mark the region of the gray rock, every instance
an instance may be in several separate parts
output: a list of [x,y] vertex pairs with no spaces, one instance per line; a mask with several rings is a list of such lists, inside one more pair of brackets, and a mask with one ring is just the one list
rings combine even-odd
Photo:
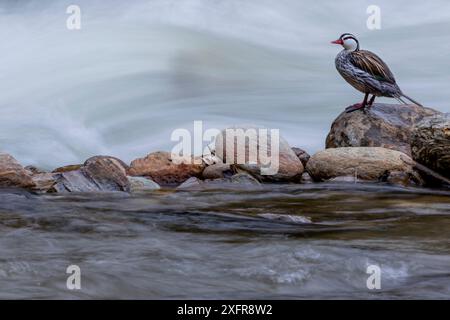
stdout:
[[191,177],[181,184],[175,189],[180,190],[186,190],[201,189],[202,186],[204,182],[195,177]]
[[250,175],[245,173],[239,173],[234,175],[230,177],[230,182],[234,184],[245,185],[260,186],[260,182],[256,179]]
[[443,114],[423,119],[420,123],[417,124],[413,131],[411,144],[412,148],[412,156],[415,161],[433,170],[447,178],[450,178],[450,114]]
[[56,183],[48,192],[104,192],[121,191],[130,192],[130,183],[127,177],[126,172],[123,162],[114,157],[104,156],[96,156],[86,160],[83,166],[76,170],[63,171],[58,173],[55,173]]
[[333,123],[326,140],[326,148],[353,147],[381,147],[399,151],[411,156],[411,135],[414,126],[426,117],[441,113],[429,108],[425,108],[413,105],[374,104],[371,108],[350,113],[343,112]]
[[310,155],[304,150],[300,148],[294,147],[292,149],[296,155],[300,160],[305,168],[308,162],[310,158]]
[[48,191],[51,192],[63,193],[68,192],[98,192],[102,191],[99,186],[94,183],[91,179],[84,174],[82,170],[74,170],[55,174],[56,180],[56,184]]
[[309,174],[310,173],[304,172],[302,175],[301,179],[301,183],[307,184],[308,183],[312,183],[314,182],[312,178]]
[[130,191],[133,193],[151,191],[158,190],[161,188],[157,183],[150,179],[143,177],[135,177],[130,176],[126,177],[128,178],[130,185]]
[[266,219],[279,221],[291,223],[307,224],[311,224],[312,222],[311,218],[309,217],[297,215],[276,214],[266,213],[257,215]]
[[202,181],[197,178],[193,177],[189,179],[179,186],[178,185],[177,190],[200,190],[223,189],[237,189],[242,188],[249,189],[257,189],[262,187],[258,180],[246,173],[239,173],[229,178],[211,179],[206,180]]
[[234,173],[229,164],[217,163],[219,164],[214,164],[209,166],[204,169],[202,175],[204,180],[205,179],[218,179],[227,177],[231,177]]

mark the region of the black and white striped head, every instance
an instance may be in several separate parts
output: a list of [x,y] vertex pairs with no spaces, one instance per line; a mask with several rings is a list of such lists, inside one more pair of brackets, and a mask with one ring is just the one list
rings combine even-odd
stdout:
[[352,51],[358,51],[359,49],[359,42],[354,35],[353,35],[349,33],[345,33],[341,35],[338,40],[332,41],[333,44],[339,44],[343,46],[345,50]]

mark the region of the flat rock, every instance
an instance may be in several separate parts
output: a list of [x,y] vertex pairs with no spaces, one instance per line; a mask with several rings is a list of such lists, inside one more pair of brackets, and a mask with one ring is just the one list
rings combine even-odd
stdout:
[[33,187],[34,183],[32,179],[30,171],[27,171],[15,158],[10,155],[6,153],[0,153],[0,187],[8,187],[29,188]]
[[[160,185],[178,185],[184,182],[191,177],[200,177],[205,167],[204,163],[200,160],[200,164],[190,163],[186,164],[186,163],[177,164],[172,161],[170,152],[154,152],[143,158],[133,160],[128,171],[128,175],[133,176],[142,176],[149,177],[154,181]],[[192,157],[192,162],[195,160]]]
[[[327,149],[314,154],[308,162],[306,169],[311,176],[315,181],[338,180],[337,177],[342,177],[341,179],[352,181],[364,180],[365,181],[388,181],[395,182],[400,173],[406,181],[401,185],[420,185],[423,183],[418,173],[414,169],[414,161],[404,153],[397,151],[379,147],[346,147],[342,148],[337,148]],[[395,175],[390,179],[391,175]]]
[[349,113],[343,112],[338,117],[333,123],[326,140],[326,148],[353,147],[381,147],[399,151],[411,156],[411,135],[414,126],[424,118],[432,115],[441,114],[438,111],[413,105],[375,104],[370,108]]

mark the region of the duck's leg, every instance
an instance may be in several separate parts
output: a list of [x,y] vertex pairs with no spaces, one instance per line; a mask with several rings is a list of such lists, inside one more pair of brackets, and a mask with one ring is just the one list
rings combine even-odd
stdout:
[[370,107],[372,106],[375,100],[376,96],[374,94],[369,101],[367,106]]
[[370,93],[366,93],[364,99],[362,103],[358,103],[348,107],[344,110],[348,113],[361,109],[362,109],[366,107],[369,94]]

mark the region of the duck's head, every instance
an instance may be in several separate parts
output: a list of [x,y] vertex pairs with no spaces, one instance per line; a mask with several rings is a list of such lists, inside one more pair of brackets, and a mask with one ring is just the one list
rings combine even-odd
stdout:
[[330,42],[334,44],[339,44],[343,46],[345,50],[350,51],[358,51],[359,49],[359,43],[355,36],[352,34],[348,33],[343,33],[337,40]]

